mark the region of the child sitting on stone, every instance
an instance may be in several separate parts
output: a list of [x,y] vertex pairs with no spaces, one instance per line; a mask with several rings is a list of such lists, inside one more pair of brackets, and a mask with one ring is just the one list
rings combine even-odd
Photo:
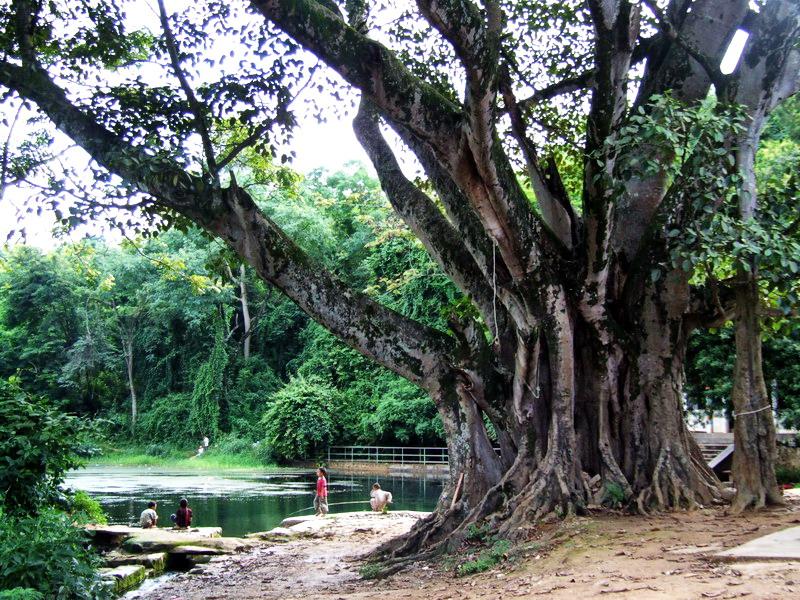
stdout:
[[175,514],[171,516],[172,520],[177,528],[187,528],[191,526],[192,516],[193,514],[191,508],[188,507],[188,502],[186,498],[182,498],[179,502],[179,508]]
[[158,516],[156,512],[157,503],[151,500],[148,504],[148,508],[143,511],[140,516],[140,526],[143,528],[157,528]]

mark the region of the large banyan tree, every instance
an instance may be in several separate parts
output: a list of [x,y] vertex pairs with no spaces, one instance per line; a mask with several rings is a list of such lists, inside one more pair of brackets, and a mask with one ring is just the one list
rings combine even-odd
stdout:
[[[681,392],[686,339],[692,330],[733,318],[737,294],[712,276],[698,279],[681,245],[687,233],[717,211],[755,203],[752,162],[767,112],[798,88],[800,4],[794,0],[586,0],[421,0],[376,6],[362,1],[301,0],[201,1],[191,5],[139,2],[13,0],[1,9],[3,54],[0,75],[10,101],[24,100],[88,153],[103,184],[128,185],[144,212],[188,219],[229,244],[264,279],[280,289],[321,324],[357,350],[426,390],[442,416],[449,450],[451,478],[435,512],[394,549],[401,553],[453,543],[470,523],[484,522],[506,534],[522,531],[539,517],[573,513],[610,498],[643,511],[711,503],[723,494],[684,424]],[[344,104],[354,90],[360,97],[353,125],[393,208],[470,302],[452,313],[449,332],[429,328],[346,286],[306,256],[227,173],[247,146],[266,152],[293,122],[291,103],[305,88]],[[777,499],[771,466],[751,480],[745,504]],[[719,66],[738,29],[749,34],[735,71],[723,75]],[[768,460],[772,421],[767,410],[749,430]],[[135,10],[152,10],[159,28],[135,31]],[[423,177],[404,173],[396,151],[414,154]]]

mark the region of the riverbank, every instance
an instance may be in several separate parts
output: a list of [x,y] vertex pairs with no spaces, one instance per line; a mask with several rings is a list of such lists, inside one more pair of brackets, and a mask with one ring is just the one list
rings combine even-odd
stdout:
[[267,545],[239,555],[212,560],[198,575],[181,574],[159,588],[134,596],[143,600],[197,600],[209,598],[265,599],[316,598],[363,600],[380,595],[383,600],[441,600],[499,598],[549,598],[568,600],[576,598],[679,599],[751,597],[761,599],[793,597],[800,586],[797,575],[797,563],[779,561],[731,563],[721,561],[715,554],[760,536],[800,523],[800,494],[787,495],[787,507],[736,516],[728,514],[726,507],[648,516],[633,516],[607,512],[537,527],[529,541],[511,548],[486,572],[458,577],[459,566],[478,558],[485,548],[475,543],[437,562],[416,563],[406,570],[379,581],[361,579],[363,564],[360,558],[386,540],[408,530],[414,521],[392,512],[387,515],[359,513],[359,522],[348,522],[346,515],[325,518],[326,525],[283,544]]
[[149,453],[147,448],[133,447],[103,449],[103,455],[92,458],[89,462],[89,467],[142,467],[198,471],[207,471],[260,470],[272,472],[281,472],[289,469],[272,463],[266,463],[251,453],[229,453],[218,451],[212,447],[199,456],[184,450],[169,448],[160,450],[159,454]]

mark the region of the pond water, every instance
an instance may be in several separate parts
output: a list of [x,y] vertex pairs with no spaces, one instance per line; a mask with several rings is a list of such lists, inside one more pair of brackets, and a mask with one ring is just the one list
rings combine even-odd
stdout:
[[[313,471],[241,472],[218,474],[173,471],[143,468],[95,467],[70,473],[65,484],[69,487],[85,491],[100,502],[113,524],[136,524],[149,499],[158,502],[159,525],[171,526],[170,515],[176,511],[180,498],[186,497],[193,512],[193,526],[221,526],[225,536],[238,536],[275,527],[287,516],[313,514],[313,502],[316,477]],[[429,511],[434,508],[442,489],[442,480],[429,478],[355,476],[333,473],[329,477],[329,501],[332,513],[369,509],[369,491],[375,481],[393,494],[392,510],[414,510]]]

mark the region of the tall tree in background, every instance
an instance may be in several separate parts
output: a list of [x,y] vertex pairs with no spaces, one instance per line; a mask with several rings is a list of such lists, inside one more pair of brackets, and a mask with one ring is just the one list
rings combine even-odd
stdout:
[[[422,0],[387,26],[359,0],[346,1],[347,20],[331,0],[252,0],[246,3],[208,1],[175,19],[160,1],[161,25],[149,64],[162,66],[158,85],[125,68],[147,44],[147,36],[125,32],[121,8],[100,0],[75,3],[15,0],[0,13],[4,27],[0,82],[15,99],[27,100],[93,158],[106,185],[111,172],[140,194],[128,203],[173,223],[178,214],[226,241],[265,280],[275,285],[335,336],[429,392],[441,415],[449,445],[451,481],[436,511],[392,550],[400,554],[451,545],[476,521],[485,520],[508,536],[541,516],[578,512],[613,488],[642,511],[713,502],[721,491],[682,421],[681,392],[686,339],[691,330],[733,315],[718,286],[691,286],[693,263],[671,259],[676,237],[750,186],[747,153],[755,151],[759,122],[780,99],[796,91],[800,6],[794,0],[766,0],[751,11],[748,0],[521,2],[453,0]],[[362,96],[354,127],[396,212],[471,303],[471,310],[453,311],[447,333],[389,309],[348,286],[306,255],[225,171],[249,143],[264,152],[292,122],[291,103],[312,78],[298,48],[312,52]],[[421,163],[428,181],[415,183],[404,175],[379,125],[382,119]],[[583,146],[583,176],[561,177],[558,155],[548,159],[546,141]],[[750,31],[744,60],[730,77],[718,68],[736,30]],[[234,122],[246,133],[240,143],[215,148],[214,128]],[[213,49],[232,43],[236,66],[225,65]],[[754,481],[748,491],[770,500],[769,477]],[[713,83],[724,102],[710,108],[701,106]],[[604,487],[593,499],[586,475],[600,474]],[[101,199],[83,204],[89,216],[111,201]],[[486,425],[491,422],[501,452],[496,453]],[[569,201],[581,180],[579,208]]]

